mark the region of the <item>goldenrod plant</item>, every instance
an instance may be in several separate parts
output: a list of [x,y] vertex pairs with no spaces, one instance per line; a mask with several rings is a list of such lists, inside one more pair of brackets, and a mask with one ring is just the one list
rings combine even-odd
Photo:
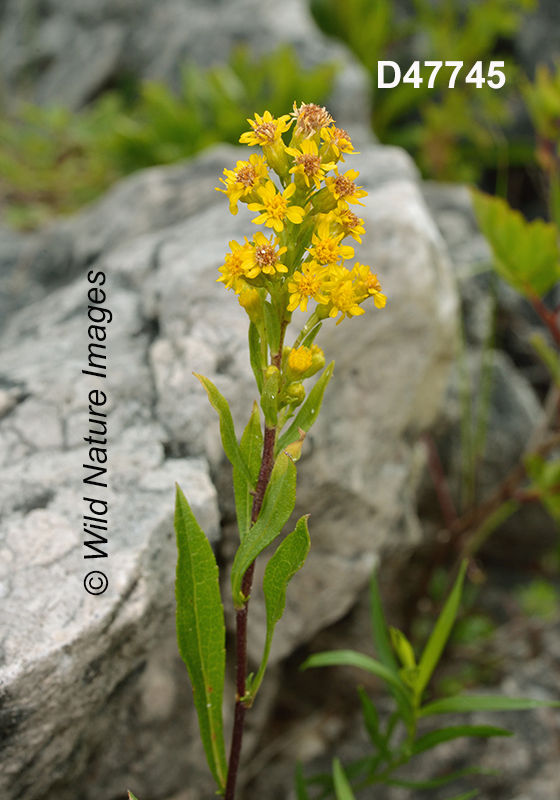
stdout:
[[[249,359],[255,376],[257,401],[239,441],[227,401],[208,378],[197,374],[218,416],[224,451],[232,465],[239,540],[231,571],[231,588],[236,617],[236,688],[234,722],[228,761],[221,718],[226,657],[224,615],[220,593],[218,567],[210,545],[198,524],[181,489],[177,488],[175,524],[179,554],[176,583],[178,644],[191,679],[205,754],[219,791],[228,800],[234,799],[246,710],[252,705],[264,676],[274,631],[284,611],[287,584],[304,563],[310,545],[306,515],[302,516],[268,561],[263,578],[267,631],[262,661],[256,674],[247,675],[247,620],[256,557],[279,537],[294,509],[296,493],[296,465],[307,433],[316,420],[335,363],[325,366],[325,356],[315,340],[324,321],[348,324],[363,313],[366,300],[381,309],[387,303],[376,275],[365,265],[354,261],[354,247],[343,243],[349,237],[360,243],[364,221],[354,212],[367,194],[356,182],[358,171],[345,169],[344,158],[355,152],[349,135],[337,126],[328,111],[315,104],[294,105],[292,113],[276,117],[268,111],[249,120],[250,129],[241,135],[241,143],[260,149],[224,172],[220,189],[228,199],[231,213],[237,214],[239,202],[247,205],[257,229],[241,242],[231,241],[217,280],[234,293],[248,316]],[[307,314],[303,325],[287,345],[289,326],[296,308]],[[319,375],[309,392],[305,382]]]

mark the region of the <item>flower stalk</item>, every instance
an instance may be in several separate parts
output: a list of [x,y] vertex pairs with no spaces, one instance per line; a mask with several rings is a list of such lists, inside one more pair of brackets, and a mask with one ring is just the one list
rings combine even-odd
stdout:
[[[224,800],[234,800],[241,756],[245,714],[253,702],[266,669],[274,630],[284,611],[286,586],[304,562],[310,546],[306,515],[284,539],[266,565],[263,583],[267,623],[266,642],[256,680],[247,676],[248,613],[257,556],[279,537],[295,506],[296,468],[306,433],[317,419],[325,389],[334,369],[314,340],[324,320],[333,319],[337,324],[365,313],[361,305],[371,297],[379,309],[386,304],[377,278],[366,265],[344,266],[354,255],[354,248],[342,243],[348,235],[359,242],[364,223],[348,207],[360,203],[367,193],[355,183],[358,172],[338,170],[345,156],[354,152],[349,135],[336,127],[328,111],[313,104],[294,105],[293,113],[276,119],[267,111],[249,122],[251,130],[241,136],[240,142],[263,150],[237,162],[235,170],[225,169],[220,190],[228,197],[231,214],[236,214],[240,202],[256,213],[252,223],[261,227],[243,242],[231,241],[217,280],[234,292],[249,318],[249,352],[259,397],[240,441],[236,435],[228,403],[209,379],[198,376],[219,416],[224,450],[232,465],[240,543],[230,572],[236,620],[236,692],[233,731],[227,765],[224,746],[221,706],[225,660],[225,628],[214,555],[188,510],[176,522],[180,562],[177,575],[177,624],[180,649],[189,670],[208,763]],[[308,316],[291,347],[284,344],[294,310],[298,309]],[[194,609],[201,638],[193,643],[193,628],[184,623],[184,603],[188,620]],[[318,379],[307,395],[305,382],[316,374]],[[193,587],[190,595],[182,589],[185,580]],[[206,586],[213,585],[211,605]],[[180,495],[181,509],[185,509],[186,499]]]

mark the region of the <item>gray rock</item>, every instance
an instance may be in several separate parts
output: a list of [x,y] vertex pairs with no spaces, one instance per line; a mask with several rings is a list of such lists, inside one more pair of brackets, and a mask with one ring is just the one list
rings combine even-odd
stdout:
[[[12,800],[74,800],[77,785],[84,799],[119,796],[128,786],[146,800],[161,798],[189,784],[195,795],[207,792],[206,773],[196,739],[196,724],[172,644],[174,548],[172,532],[173,482],[179,480],[212,542],[219,539],[216,493],[208,472],[220,486],[225,469],[216,416],[192,371],[205,373],[229,399],[238,432],[255,396],[246,343],[246,313],[215,278],[229,241],[249,232],[251,214],[230,215],[223,197],[210,186],[210,164],[215,166],[214,185],[223,167],[236,161],[236,149],[217,149],[192,166],[149,170],[119,185],[94,207],[52,229],[44,240],[43,259],[56,272],[62,230],[68,251],[68,283],[14,314],[3,331],[0,363],[2,382],[0,525],[3,604],[1,681],[8,725],[3,762],[1,795]],[[371,193],[363,210],[368,232],[355,257],[377,269],[390,303],[382,312],[369,307],[363,317],[323,328],[321,344],[337,366],[320,421],[307,440],[299,471],[298,512],[312,511],[313,552],[306,569],[294,579],[272,659],[277,662],[352,607],[380,552],[407,548],[421,535],[414,508],[418,473],[412,435],[436,415],[453,351],[456,302],[442,241],[422,201],[412,163],[397,149],[369,146],[354,161]],[[82,584],[92,562],[84,562],[80,535],[88,393],[100,380],[80,374],[86,363],[86,269],[106,271],[107,308],[115,315],[109,326],[107,380],[109,447],[109,559],[101,559],[110,587],[101,597],[87,595]],[[264,622],[256,589],[251,622],[251,658],[260,656]],[[254,729],[256,740],[268,713],[266,700]]]

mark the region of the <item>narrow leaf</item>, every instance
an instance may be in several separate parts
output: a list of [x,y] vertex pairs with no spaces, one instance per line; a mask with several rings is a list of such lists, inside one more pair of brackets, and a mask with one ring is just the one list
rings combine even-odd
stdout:
[[242,457],[247,466],[252,479],[250,484],[246,479],[245,474],[236,467],[233,468],[233,479],[238,527],[241,541],[250,527],[253,498],[251,487],[257,483],[262,454],[263,441],[258,404],[254,402],[251,416],[241,439],[240,448]]
[[225,667],[225,629],[224,616],[219,587],[218,568],[209,541],[199,526],[181,489],[177,486],[175,521],[178,551],[176,586],[177,611],[176,616],[178,645],[181,656],[186,665],[192,685],[194,701],[198,717],[201,735],[208,763],[213,776],[220,789],[224,789],[227,772],[222,719],[222,704]]
[[247,532],[236,554],[232,569],[231,580],[233,600],[237,608],[242,607],[246,599],[241,594],[241,584],[245,572],[258,555],[278,536],[293,510],[295,505],[296,477],[296,468],[291,458],[282,452],[276,460],[264,498],[262,509],[256,522]]
[[403,632],[393,627],[389,627],[389,632],[392,644],[403,667],[414,671],[416,667],[416,662],[414,652],[411,644]]
[[387,756],[388,752],[386,739],[381,733],[379,726],[379,720],[376,708],[362,686],[358,686],[358,691],[361,703],[365,726],[371,741],[382,756]]
[[274,354],[278,353],[280,341],[281,329],[278,313],[273,304],[267,301],[263,303],[264,309],[265,322],[267,338],[271,353]]
[[396,674],[398,673],[398,666],[390,644],[388,628],[386,622],[382,606],[379,587],[375,570],[371,580],[371,611],[373,635],[374,643],[377,654],[381,662],[391,671]]
[[415,755],[432,748],[443,742],[463,737],[470,737],[487,738],[497,736],[513,736],[512,732],[505,729],[493,726],[483,725],[476,726],[466,725],[461,726],[453,726],[440,729],[427,734],[421,737],[414,742],[411,748],[411,754]]
[[247,480],[251,483],[252,479],[250,473],[243,459],[235,433],[233,420],[229,406],[226,399],[209,379],[199,374],[193,373],[201,383],[207,392],[210,402],[218,413],[219,417],[222,442],[225,453],[232,465],[245,474]]
[[280,437],[277,446],[278,453],[298,438],[299,434],[298,429],[300,428],[306,432],[308,432],[316,420],[320,410],[325,389],[332,375],[334,368],[334,361],[326,367],[318,380],[309,393],[309,394],[288,430]]
[[339,759],[336,757],[333,761],[333,779],[335,792],[337,800],[355,800],[355,796]]
[[303,771],[303,767],[301,761],[297,761],[296,766],[295,774],[296,796],[297,800],[310,800],[307,790],[306,782]]
[[262,357],[261,342],[259,333],[256,325],[250,321],[248,339],[249,337],[249,345],[250,363],[252,368],[259,392],[259,394],[262,393],[263,385],[263,369],[264,367]]
[[339,666],[350,666],[359,668],[364,670],[379,677],[387,683],[396,688],[400,692],[406,694],[407,690],[398,677],[379,662],[368,656],[354,651],[341,649],[339,650],[316,653],[308,657],[300,667],[300,671],[312,667]]
[[128,792],[128,796],[129,800],[137,800],[137,798],[132,793],[129,789]]
[[429,716],[437,714],[446,713],[481,711],[507,711],[528,710],[541,707],[560,707],[560,702],[535,700],[530,698],[518,698],[496,695],[458,695],[429,703],[419,709],[419,716]]
[[313,328],[307,335],[303,341],[301,345],[310,349],[314,341],[322,326],[322,322],[321,322]]
[[289,534],[276,551],[269,561],[265,570],[263,585],[265,600],[267,623],[267,630],[264,651],[260,668],[251,688],[251,702],[253,701],[264,675],[271,647],[275,626],[282,616],[285,608],[286,594],[286,588],[295,573],[303,566],[310,548],[310,540],[307,525],[308,515],[299,519],[293,532]]
[[410,781],[393,778],[385,778],[385,784],[407,788],[424,790],[429,789],[435,789],[445,785],[455,780],[472,775],[499,775],[499,770],[475,767],[468,767],[446,775],[424,781]]
[[438,663],[454,624],[460,604],[464,579],[468,562],[465,559],[461,565],[459,575],[432,632],[423,652],[419,664],[419,669],[416,686],[417,695],[421,695]]

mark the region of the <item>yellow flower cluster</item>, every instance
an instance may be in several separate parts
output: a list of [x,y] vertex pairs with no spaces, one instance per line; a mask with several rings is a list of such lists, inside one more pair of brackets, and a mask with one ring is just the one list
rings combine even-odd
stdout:
[[[314,324],[327,317],[338,318],[337,324],[345,318],[363,314],[362,303],[372,296],[377,307],[382,308],[386,301],[377,278],[367,266],[356,263],[353,268],[347,268],[344,263],[354,258],[354,248],[342,242],[349,236],[359,243],[364,232],[363,222],[350,207],[360,205],[367,192],[355,183],[359,173],[355,170],[341,171],[339,166],[345,155],[355,153],[349,134],[338,128],[327,110],[314,104],[302,104],[299,109],[295,103],[293,112],[276,119],[267,111],[248,121],[252,129],[241,136],[240,143],[262,147],[262,154],[251,154],[247,161],[238,161],[234,170],[225,170],[220,190],[228,197],[232,214],[237,214],[239,201],[245,203],[256,215],[252,222],[272,230],[269,238],[260,230],[242,244],[232,240],[218,279],[239,295],[240,302],[254,322],[263,317],[267,295],[287,323],[297,307],[306,313],[310,299],[315,302]],[[291,139],[287,145],[282,137],[293,127]]]

